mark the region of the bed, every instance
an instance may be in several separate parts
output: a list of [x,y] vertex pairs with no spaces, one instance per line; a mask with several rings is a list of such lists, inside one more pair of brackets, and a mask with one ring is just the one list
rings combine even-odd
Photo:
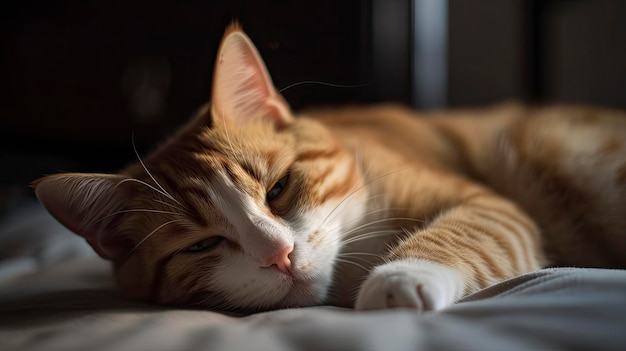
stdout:
[[108,264],[94,255],[85,243],[59,225],[37,203],[28,203],[4,215],[0,223],[0,350],[215,350],[447,350],[626,350],[626,271],[576,268],[552,268],[517,277],[469,296],[444,311],[420,315],[404,309],[362,312],[328,306],[281,310],[242,316],[175,307],[159,306],[125,299],[116,291]]

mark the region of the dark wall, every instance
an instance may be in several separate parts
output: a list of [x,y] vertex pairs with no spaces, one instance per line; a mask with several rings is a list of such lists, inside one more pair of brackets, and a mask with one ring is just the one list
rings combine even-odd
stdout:
[[449,44],[448,48],[449,66],[449,104],[455,106],[477,105],[496,102],[506,99],[524,99],[527,95],[530,58],[528,50],[530,50],[530,33],[524,24],[527,8],[529,1],[523,0],[486,0],[476,1],[450,0],[449,5]]
[[626,22],[626,1],[610,0],[483,0],[479,1],[449,0],[449,106],[479,105],[509,99],[543,103],[584,103],[626,108]]
[[[199,1],[143,2],[98,0],[88,1],[40,1],[28,0],[2,6],[2,51],[0,69],[2,91],[0,105],[0,134],[3,162],[16,164],[16,172],[37,175],[62,170],[111,171],[121,167],[135,156],[130,142],[133,131],[139,151],[146,151],[165,137],[186,120],[198,106],[209,99],[214,58],[225,27],[234,19],[239,20],[264,57],[277,87],[282,88],[296,82],[312,80],[351,85],[371,81],[369,2],[357,0],[285,1]],[[295,109],[315,104],[361,101],[372,96],[366,88],[342,89],[306,84],[286,90],[284,94]]]
[[570,1],[560,0],[546,2],[538,10],[542,20],[541,24],[543,36],[540,41],[539,54],[541,75],[537,87],[546,100],[598,104],[626,108],[626,1],[607,0],[583,1]]
[[[307,106],[385,101],[411,103],[414,61],[421,56],[412,51],[414,0],[214,1],[164,1],[153,2],[94,0],[89,1],[67,0],[58,1],[24,0],[3,5],[0,15],[0,162],[6,169],[0,173],[0,199],[3,184],[16,182],[25,189],[27,182],[43,174],[61,171],[114,171],[135,158],[130,139],[132,132],[142,155],[186,121],[196,107],[209,99],[214,58],[225,26],[237,18],[258,47],[279,89],[304,80],[347,85],[368,84],[359,88],[336,88],[308,83],[288,89],[283,94],[296,110]],[[574,102],[626,107],[626,2],[611,0],[447,0],[447,82],[447,106],[480,105],[510,99],[532,102]]]

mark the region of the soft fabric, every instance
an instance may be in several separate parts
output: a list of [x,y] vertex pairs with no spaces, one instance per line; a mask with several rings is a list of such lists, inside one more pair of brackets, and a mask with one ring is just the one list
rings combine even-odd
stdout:
[[244,316],[229,315],[208,311],[157,306],[128,300],[119,295],[112,280],[109,264],[92,255],[71,235],[49,221],[45,213],[34,207],[15,213],[0,224],[0,350],[232,350],[485,350],[624,350],[626,346],[626,271],[570,268],[546,269],[512,279],[472,295],[446,310],[419,316],[410,310],[392,310],[364,312],[328,307],[281,310]]

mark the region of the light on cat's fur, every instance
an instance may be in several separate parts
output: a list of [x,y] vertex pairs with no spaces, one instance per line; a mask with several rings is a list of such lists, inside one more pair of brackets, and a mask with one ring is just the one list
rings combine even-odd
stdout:
[[61,223],[85,238],[102,257],[114,261],[117,282],[126,295],[159,303],[247,311],[314,305],[323,303],[367,309],[406,307],[420,311],[443,309],[458,298],[502,280],[552,264],[604,267],[626,267],[626,216],[626,193],[626,114],[620,111],[583,107],[529,108],[512,104],[473,110],[446,111],[422,119],[415,111],[390,105],[310,111],[296,117],[274,87],[257,50],[238,25],[231,25],[225,33],[216,60],[212,99],[180,131],[149,155],[115,175],[69,173],[45,177],[32,183],[39,200]]

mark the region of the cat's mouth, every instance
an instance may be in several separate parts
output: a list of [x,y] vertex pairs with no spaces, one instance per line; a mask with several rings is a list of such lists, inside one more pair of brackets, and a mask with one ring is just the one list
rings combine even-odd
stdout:
[[326,301],[331,285],[334,272],[334,257],[329,249],[323,250],[319,248],[316,250],[305,245],[295,245],[294,250],[290,256],[292,265],[291,274],[283,276],[283,282],[288,286],[282,298],[279,298],[275,308],[305,307],[319,305]]
[[279,299],[276,308],[302,307],[313,306],[322,304],[325,300],[332,281],[323,274],[311,274],[311,270],[296,269],[288,280],[289,287],[283,297]]

